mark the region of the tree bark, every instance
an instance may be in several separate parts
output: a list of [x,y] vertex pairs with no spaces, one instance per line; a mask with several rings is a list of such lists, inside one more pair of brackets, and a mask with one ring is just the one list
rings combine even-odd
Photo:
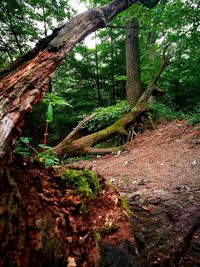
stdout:
[[127,76],[126,87],[127,99],[129,103],[134,105],[138,100],[141,95],[141,79],[140,62],[140,58],[139,37],[139,24],[138,20],[134,19],[133,21],[128,23],[126,26],[126,62]]
[[101,8],[96,8],[85,12],[77,16],[69,22],[61,27],[54,30],[52,34],[46,38],[42,39],[36,46],[36,47],[20,58],[8,68],[5,68],[0,74],[1,81],[0,88],[0,131],[1,135],[0,140],[0,159],[1,165],[8,161],[9,155],[13,148],[17,138],[20,134],[23,123],[24,114],[28,111],[31,111],[33,105],[42,99],[45,91],[48,85],[49,78],[54,72],[59,63],[68,55],[78,42],[82,41],[86,36],[98,29],[106,26],[109,21],[113,19],[116,15],[136,2],[136,0],[124,1],[126,0],[115,0],[108,5]]
[[96,32],[95,34],[95,63],[96,73],[95,71],[96,80],[95,78],[96,82],[97,93],[98,99],[98,104],[99,106],[103,106],[103,100],[101,94],[100,82],[99,71],[99,61],[98,52]]

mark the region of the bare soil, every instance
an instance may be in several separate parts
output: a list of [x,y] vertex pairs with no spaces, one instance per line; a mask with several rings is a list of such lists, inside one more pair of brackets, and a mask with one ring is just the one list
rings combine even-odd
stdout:
[[132,219],[132,227],[138,246],[138,253],[143,256],[144,262],[144,266],[200,266],[200,233],[199,229],[200,225],[200,124],[195,127],[190,126],[187,122],[175,120],[175,121],[158,125],[157,130],[151,131],[147,131],[137,136],[127,147],[127,151],[119,152],[115,155],[111,155],[99,156],[95,159],[87,161],[76,162],[72,166],[85,166],[93,169],[108,179],[112,183],[116,185],[122,195],[124,195],[129,203],[135,215]]

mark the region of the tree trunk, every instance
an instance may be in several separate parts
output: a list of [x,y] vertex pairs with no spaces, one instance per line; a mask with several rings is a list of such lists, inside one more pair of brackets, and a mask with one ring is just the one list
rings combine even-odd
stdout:
[[110,65],[111,71],[111,82],[112,94],[111,103],[114,104],[115,104],[116,100],[115,84],[114,69],[114,45],[115,47],[113,36],[113,32],[111,27],[110,29],[110,41],[111,49],[110,53],[111,55]]
[[96,82],[97,94],[98,100],[98,104],[99,106],[103,106],[103,100],[101,94],[100,82],[99,71],[99,65],[98,50],[97,46],[96,33],[95,34],[95,60],[96,74],[95,72],[96,80],[95,78]]
[[140,62],[140,58],[139,37],[139,24],[138,20],[134,19],[131,23],[130,21],[126,26],[126,62],[127,76],[126,89],[127,95],[127,99],[129,103],[134,105],[137,101],[141,95],[141,79]]
[[9,50],[9,47],[6,42],[5,43],[2,37],[0,37],[1,42],[3,45],[5,49],[6,53],[7,53],[11,63],[13,62],[12,56]]
[[59,63],[68,55],[78,42],[82,41],[86,36],[98,29],[106,26],[109,21],[113,19],[116,15],[136,2],[135,0],[130,1],[122,0],[115,0],[108,5],[101,8],[96,8],[85,12],[77,16],[69,22],[59,28],[55,29],[51,35],[39,41],[35,48],[30,51],[20,58],[8,68],[5,68],[0,74],[1,81],[0,88],[0,130],[1,134],[0,141],[0,162],[1,166],[7,161],[16,141],[17,137],[20,135],[24,116],[27,111],[31,111],[33,105],[42,99],[45,91],[47,89],[49,78],[54,72]]

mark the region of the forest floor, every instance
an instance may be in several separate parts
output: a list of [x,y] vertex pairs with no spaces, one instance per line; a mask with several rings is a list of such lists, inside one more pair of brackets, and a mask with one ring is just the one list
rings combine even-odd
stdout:
[[72,164],[73,166],[88,167],[107,178],[111,183],[115,184],[119,191],[127,200],[135,216],[132,217],[132,226],[134,230],[138,248],[140,255],[144,255],[149,258],[149,266],[154,263],[163,266],[161,263],[165,262],[166,266],[200,266],[200,157],[200,124],[195,127],[190,126],[187,122],[175,120],[169,123],[162,123],[158,125],[156,130],[146,132],[137,135],[135,139],[127,145],[127,151],[119,152],[115,155],[98,156],[94,159],[85,161],[76,162]]
[[[40,163],[28,160],[24,161],[20,158],[16,157],[12,167],[0,189],[0,241],[1,245],[0,258],[0,266],[33,267],[37,266],[72,267],[108,267],[140,267],[165,266],[196,267],[200,266],[200,124],[193,127],[182,121],[176,121],[159,124],[155,130],[138,134],[134,140],[127,145],[127,151],[119,152],[114,155],[97,156],[91,160],[81,161],[55,168],[46,168]],[[94,199],[87,201],[74,190],[73,186],[63,180],[63,172],[68,168],[82,171],[84,166],[94,170],[98,175],[103,191]],[[120,195],[124,196],[129,204],[130,210],[126,207],[124,200]]]

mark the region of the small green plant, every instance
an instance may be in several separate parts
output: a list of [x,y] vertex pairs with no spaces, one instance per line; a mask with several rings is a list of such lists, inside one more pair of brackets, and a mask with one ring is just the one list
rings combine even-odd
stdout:
[[56,156],[56,154],[54,150],[53,151],[52,147],[44,145],[45,144],[39,144],[39,147],[44,148],[42,149],[46,149],[42,152],[37,153],[37,157],[39,160],[40,161],[44,163],[46,167],[47,166],[52,166],[58,164],[59,164],[59,160]]
[[[27,158],[32,158],[33,156],[32,154],[37,154],[34,157],[34,159],[39,160],[39,161],[44,163],[46,167],[47,166],[50,166],[55,165],[59,163],[59,159],[56,156],[56,154],[50,146],[48,146],[41,144],[38,146],[45,150],[41,152],[39,152],[34,148],[30,145],[30,142],[31,138],[27,137],[20,137],[16,144],[14,152],[21,155],[22,157]],[[32,152],[34,153],[30,153]]]
[[96,231],[95,232],[95,238],[98,242],[101,238],[101,236],[100,232]]
[[112,233],[116,232],[119,228],[119,226],[113,225],[105,227],[104,227],[99,231],[101,236],[102,237],[106,235],[112,234]]
[[81,214],[87,214],[89,212],[89,208],[88,207],[85,203],[81,203],[80,210],[79,210]]
[[72,170],[68,169],[63,172],[63,179],[65,179],[70,185],[74,187],[75,190],[84,196],[89,199],[93,199],[96,198],[97,195],[101,193],[101,186],[97,177],[96,174],[89,170],[85,168],[82,170]]
[[31,146],[29,145],[30,143],[31,138],[27,137],[20,137],[18,141],[17,139],[16,145],[14,151],[15,153],[19,154],[24,158],[30,158],[31,156]]
[[127,202],[124,197],[121,196],[119,199],[121,203],[125,213],[127,217],[129,217],[133,216],[133,213],[130,209],[127,203]]
[[199,101],[195,107],[194,106],[194,110],[192,113],[191,111],[188,117],[188,120],[191,125],[193,125],[199,122],[200,122],[200,103]]
[[128,185],[130,181],[129,177],[125,176],[123,178],[123,182]]
[[53,121],[53,108],[57,105],[64,105],[68,106],[72,108],[72,106],[68,103],[61,97],[56,94],[51,92],[46,94],[44,100],[42,101],[48,105],[47,107],[46,120],[46,121],[44,137],[44,145],[48,144],[47,143],[47,138],[49,129],[49,123],[52,123]]

